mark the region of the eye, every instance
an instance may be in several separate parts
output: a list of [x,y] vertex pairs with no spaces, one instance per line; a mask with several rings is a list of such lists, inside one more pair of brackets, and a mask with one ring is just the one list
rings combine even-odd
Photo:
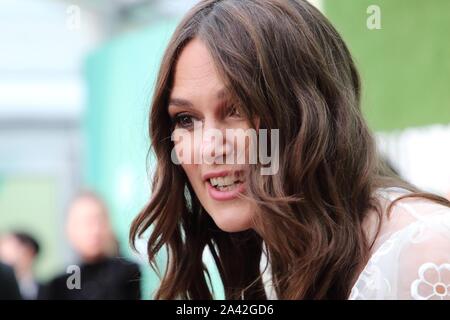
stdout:
[[175,115],[172,120],[172,124],[176,127],[186,129],[192,129],[197,121],[194,117],[188,114],[184,113]]

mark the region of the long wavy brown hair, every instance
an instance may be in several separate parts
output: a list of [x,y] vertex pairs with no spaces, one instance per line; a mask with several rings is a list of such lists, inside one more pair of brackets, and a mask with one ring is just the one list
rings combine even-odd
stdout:
[[[382,221],[381,205],[373,192],[378,188],[396,186],[412,191],[407,197],[424,197],[448,206],[449,202],[442,197],[422,192],[387,171],[376,153],[374,141],[360,110],[360,79],[349,51],[337,31],[315,7],[301,0],[203,0],[190,10],[174,32],[164,56],[154,92],[149,123],[150,136],[157,163],[150,202],[133,221],[130,234],[131,243],[149,229],[148,254],[150,264],[157,270],[156,256],[163,247],[167,249],[167,263],[155,299],[213,299],[213,294],[208,285],[208,271],[201,258],[206,247],[211,251],[223,283],[226,299],[266,299],[260,268],[262,249],[265,243],[276,294],[281,299],[346,299],[358,275],[368,260],[374,239],[368,239],[362,224],[369,210],[375,209]],[[171,122],[167,110],[177,59],[185,45],[194,37],[201,39],[210,51],[221,77],[247,119],[260,118],[259,128],[280,129],[280,167],[277,175],[259,175],[259,165],[251,165],[248,181],[247,196],[255,205],[254,229],[229,234],[219,229],[202,207],[181,167],[171,162]]]

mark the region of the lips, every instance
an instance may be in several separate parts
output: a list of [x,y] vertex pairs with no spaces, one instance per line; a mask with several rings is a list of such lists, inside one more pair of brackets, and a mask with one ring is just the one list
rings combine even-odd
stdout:
[[207,185],[209,195],[215,200],[220,201],[230,200],[236,198],[237,198],[238,194],[244,192],[245,188],[243,178],[243,171],[222,171],[218,172],[214,172],[204,175],[204,180]]

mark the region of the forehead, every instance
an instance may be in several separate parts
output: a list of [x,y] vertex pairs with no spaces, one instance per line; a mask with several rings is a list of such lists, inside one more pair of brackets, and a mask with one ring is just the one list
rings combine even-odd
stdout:
[[175,95],[179,95],[188,96],[194,98],[197,96],[203,96],[212,93],[216,93],[219,89],[223,87],[223,83],[219,77],[213,60],[207,48],[200,39],[193,39],[185,46],[180,55],[175,68],[174,81],[172,92]]

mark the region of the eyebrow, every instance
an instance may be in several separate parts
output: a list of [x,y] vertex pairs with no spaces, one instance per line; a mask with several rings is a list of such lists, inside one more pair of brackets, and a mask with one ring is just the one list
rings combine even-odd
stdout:
[[[181,98],[174,97],[170,97],[168,105],[170,106],[171,105],[179,107],[182,107],[193,108],[193,104],[189,100]],[[218,90],[216,94],[217,99],[221,100],[225,98],[227,94],[227,90],[225,88],[221,88],[223,89]]]
[[170,98],[169,102],[169,106],[171,105],[179,107],[185,107],[192,108],[193,106],[191,102],[185,99],[177,98]]

